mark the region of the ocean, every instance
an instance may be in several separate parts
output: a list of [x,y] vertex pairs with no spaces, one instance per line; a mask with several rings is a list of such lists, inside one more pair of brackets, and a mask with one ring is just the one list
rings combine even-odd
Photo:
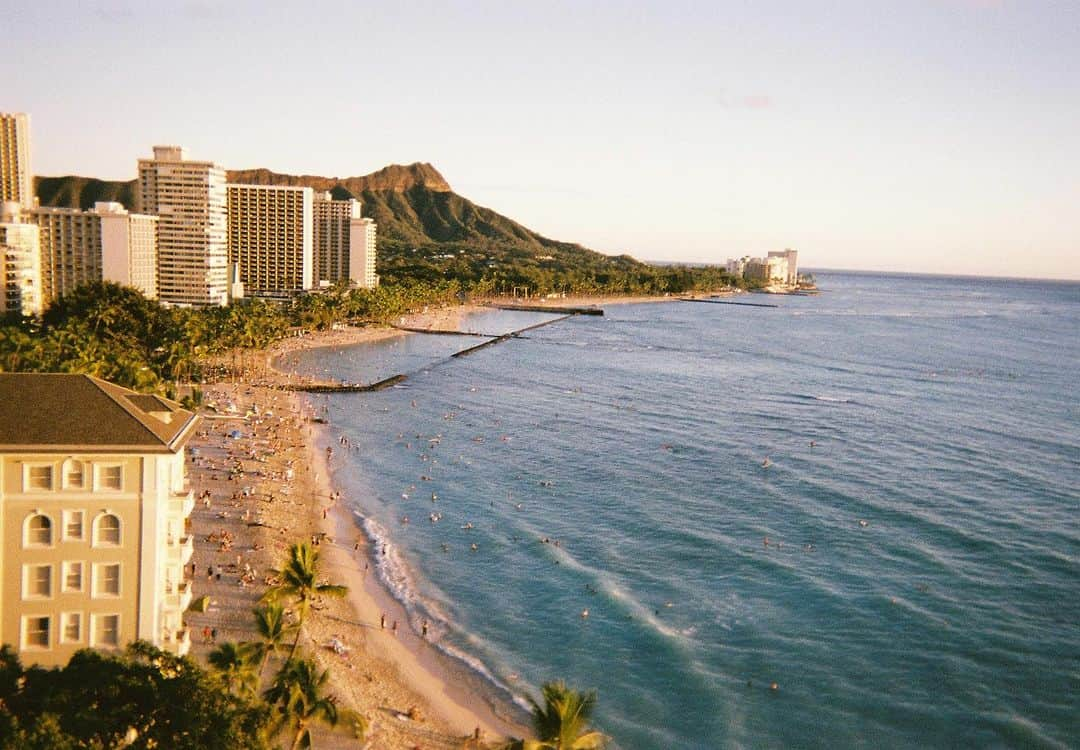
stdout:
[[[365,383],[405,372],[402,385],[379,392],[315,397],[314,404],[355,448],[335,456],[334,477],[373,542],[378,572],[417,625],[429,619],[433,641],[506,699],[519,701],[551,678],[600,693],[594,723],[624,749],[727,748],[1076,747],[1080,732],[1080,283],[822,272],[817,297],[750,295],[739,300],[776,304],[775,308],[680,302],[607,306],[604,316],[567,318],[463,357],[450,357],[481,339],[417,335],[361,346],[292,355],[290,368]],[[502,334],[556,316],[491,310],[468,318],[471,330]]]

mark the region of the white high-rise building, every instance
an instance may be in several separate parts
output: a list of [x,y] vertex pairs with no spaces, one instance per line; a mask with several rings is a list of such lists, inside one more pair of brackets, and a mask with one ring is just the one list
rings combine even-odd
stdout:
[[0,204],[0,313],[20,313],[24,315],[37,315],[43,310],[41,283],[39,231],[37,225],[20,222],[20,204],[12,201]]
[[797,285],[798,281],[798,272],[797,251],[789,249],[782,251],[770,251],[767,258],[782,258],[786,260],[786,273],[784,283],[793,287]]
[[313,216],[314,191],[310,188],[300,187],[227,184],[229,262],[236,265],[245,295],[279,297],[288,296],[314,287]]
[[177,146],[154,146],[154,159],[142,159],[138,161],[137,211],[158,216],[159,297],[162,301],[173,304],[198,306],[225,305],[228,301],[227,203],[225,170],[213,163],[187,160],[184,150]]
[[32,176],[30,162],[30,136],[29,115],[21,113],[8,114],[0,113],[0,203],[12,201],[20,203],[24,207],[32,207],[34,198]]
[[349,279],[361,288],[375,288],[378,284],[378,278],[375,272],[376,250],[376,224],[371,218],[355,218],[350,223]]
[[109,281],[136,288],[150,299],[158,299],[157,269],[158,265],[158,248],[157,241],[159,217],[150,215],[129,213],[121,204],[113,202],[96,202],[93,212],[99,216],[102,254],[101,267],[102,280]]

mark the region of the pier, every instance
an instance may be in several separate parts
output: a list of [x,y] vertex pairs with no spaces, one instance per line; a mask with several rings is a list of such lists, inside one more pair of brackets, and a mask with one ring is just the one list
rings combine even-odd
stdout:
[[398,325],[390,323],[390,327],[404,332],[425,334],[429,334],[433,335],[486,337],[493,338],[498,334],[488,334],[476,332],[440,329],[436,329],[413,327]]
[[407,376],[403,374],[398,374],[370,384],[342,383],[335,383],[319,381],[314,381],[293,384],[288,383],[281,386],[286,390],[313,393],[340,393],[377,391],[390,387],[406,380]]
[[600,316],[604,315],[603,309],[593,306],[560,306],[538,305],[521,305],[513,304],[493,303],[488,306],[501,310],[554,313],[561,313],[565,315],[587,315]]
[[717,304],[744,306],[767,308],[778,308],[779,305],[768,303],[741,302],[728,300],[710,299],[700,299],[679,297],[677,301]]

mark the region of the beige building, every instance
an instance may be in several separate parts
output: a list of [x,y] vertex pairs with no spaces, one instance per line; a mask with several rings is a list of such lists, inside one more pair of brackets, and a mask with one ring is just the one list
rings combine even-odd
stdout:
[[227,188],[229,262],[236,265],[245,294],[250,296],[286,297],[314,287],[313,218],[314,191],[310,188],[299,187],[227,184]]
[[377,287],[378,279],[375,273],[376,247],[376,225],[373,220],[362,218],[360,202],[354,199],[333,200],[329,191],[315,195],[314,211],[315,280],[317,284],[327,285],[350,280],[362,287]]
[[33,183],[30,162],[30,136],[29,115],[21,113],[8,114],[0,113],[0,203],[10,201],[18,202],[26,207],[32,206],[34,200]]
[[39,229],[36,225],[21,222],[20,204],[14,202],[0,203],[0,313],[20,313],[24,315],[37,315],[43,310],[42,300]]
[[109,281],[136,288],[150,299],[158,299],[158,282],[157,278],[158,256],[157,238],[159,217],[150,215],[129,213],[121,204],[113,202],[97,202],[93,212],[99,216],[101,227],[102,260],[101,264],[102,280]]
[[363,288],[375,288],[378,284],[378,278],[375,272],[376,250],[376,223],[370,218],[359,218],[352,221],[350,225],[350,245],[348,278],[357,285]]
[[94,213],[77,209],[37,207],[24,214],[29,222],[36,224],[40,233],[40,268],[43,305],[47,307],[54,300],[80,286],[102,280],[102,242],[100,217]]
[[137,212],[158,215],[158,277],[159,299],[170,304],[197,306],[224,305],[228,302],[227,206],[225,171],[214,163],[187,160],[183,149],[177,146],[154,146],[154,159],[139,159],[136,198]]
[[782,251],[772,251],[768,253],[768,258],[782,258],[785,262],[785,272],[784,283],[793,287],[798,284],[798,272],[797,251],[789,249]]
[[0,374],[0,642],[14,646],[24,664],[63,665],[79,648],[117,649],[138,638],[183,655],[191,644],[182,619],[192,595],[183,571],[194,550],[186,522],[195,502],[185,479],[184,448],[195,428],[197,416],[158,396],[140,394],[89,376],[61,374]]

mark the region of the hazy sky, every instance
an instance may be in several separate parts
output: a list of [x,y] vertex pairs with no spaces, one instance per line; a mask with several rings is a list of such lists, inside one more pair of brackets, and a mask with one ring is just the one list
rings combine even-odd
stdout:
[[177,143],[230,169],[263,166],[282,172],[346,176],[366,174],[390,163],[432,162],[459,193],[555,238],[641,258],[721,262],[731,256],[795,247],[806,266],[1080,278],[1080,3],[1076,0],[767,0],[680,2],[272,2],[4,2],[0,67],[0,110],[31,113],[34,173],[128,179],[154,143]]

